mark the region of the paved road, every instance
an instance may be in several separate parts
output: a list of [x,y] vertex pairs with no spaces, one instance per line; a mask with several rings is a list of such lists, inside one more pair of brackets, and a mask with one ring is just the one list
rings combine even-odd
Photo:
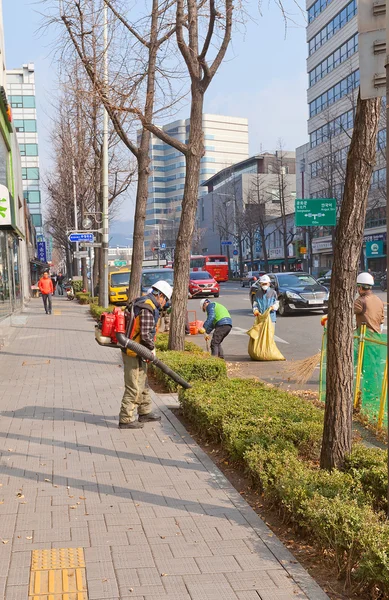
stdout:
[[[248,339],[246,332],[253,324],[253,318],[249,299],[248,288],[242,288],[238,282],[222,283],[219,301],[227,307],[231,314],[233,321],[233,329],[223,345],[227,361],[245,363],[245,372],[250,376],[257,376],[271,382],[284,387],[290,387],[291,385],[284,373],[285,363],[256,363],[251,361],[247,353]],[[322,312],[318,312],[293,314],[286,317],[278,317],[276,325],[276,342],[287,361],[304,359],[317,353],[320,349],[323,330],[321,324]],[[199,307],[199,299],[188,301],[188,310],[196,310],[198,319],[202,319],[202,314]],[[308,384],[303,387],[317,389],[319,378],[319,372],[317,368]],[[386,300],[386,293],[377,292],[384,302]],[[195,339],[202,344],[201,335]],[[385,319],[385,332],[387,323]]]

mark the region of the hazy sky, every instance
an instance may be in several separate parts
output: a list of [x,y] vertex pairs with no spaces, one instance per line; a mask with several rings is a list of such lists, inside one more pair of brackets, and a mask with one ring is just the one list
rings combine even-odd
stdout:
[[[227,59],[208,90],[205,103],[205,112],[249,118],[250,153],[275,150],[278,139],[282,138],[286,149],[292,150],[307,141],[307,113],[306,90],[307,86],[306,63],[305,18],[298,10],[293,0],[286,0],[285,8],[293,13],[292,18],[297,24],[290,23],[286,30],[280,11],[272,1],[263,5],[259,14],[258,1],[250,0],[245,3],[252,20],[241,26],[236,34]],[[48,134],[51,127],[50,114],[51,110],[50,99],[55,82],[57,66],[53,60],[54,32],[41,30],[43,18],[38,12],[44,10],[44,4],[38,1],[16,0],[4,0],[3,5],[7,68],[13,68],[27,62],[34,62],[36,71],[38,126],[42,172],[48,168],[50,153]],[[128,198],[123,204],[121,211],[122,218],[127,218],[131,210],[132,199]],[[187,117],[187,110],[183,109],[177,117]]]

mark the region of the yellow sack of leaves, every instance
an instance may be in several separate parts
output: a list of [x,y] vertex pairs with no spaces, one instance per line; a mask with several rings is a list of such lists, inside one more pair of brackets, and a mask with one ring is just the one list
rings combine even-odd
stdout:
[[252,360],[261,361],[281,361],[286,360],[277,347],[274,338],[274,326],[271,320],[269,309],[264,314],[256,317],[256,321],[254,325],[247,333],[250,338],[248,348],[248,352]]

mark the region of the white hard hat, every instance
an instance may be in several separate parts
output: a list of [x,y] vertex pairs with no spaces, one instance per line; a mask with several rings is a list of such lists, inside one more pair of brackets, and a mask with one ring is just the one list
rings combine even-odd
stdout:
[[209,303],[210,302],[208,298],[205,298],[200,300],[200,307],[203,311],[205,303]]
[[261,283],[259,284],[266,283],[270,283],[271,280],[270,279],[268,275],[265,275],[261,276],[259,282]]
[[163,294],[167,299],[168,300],[170,300],[173,292],[173,290],[171,286],[168,282],[161,280],[152,285],[152,289],[157,291]]
[[373,286],[374,284],[374,279],[372,275],[370,273],[364,272],[365,273],[360,273],[357,278],[357,285],[368,286]]

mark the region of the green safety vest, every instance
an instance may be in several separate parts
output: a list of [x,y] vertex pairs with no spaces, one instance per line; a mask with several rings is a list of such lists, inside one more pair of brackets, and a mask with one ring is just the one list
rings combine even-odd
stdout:
[[230,314],[226,308],[222,305],[216,302],[215,303],[215,317],[213,322],[213,326],[222,319],[227,318],[231,318]]

